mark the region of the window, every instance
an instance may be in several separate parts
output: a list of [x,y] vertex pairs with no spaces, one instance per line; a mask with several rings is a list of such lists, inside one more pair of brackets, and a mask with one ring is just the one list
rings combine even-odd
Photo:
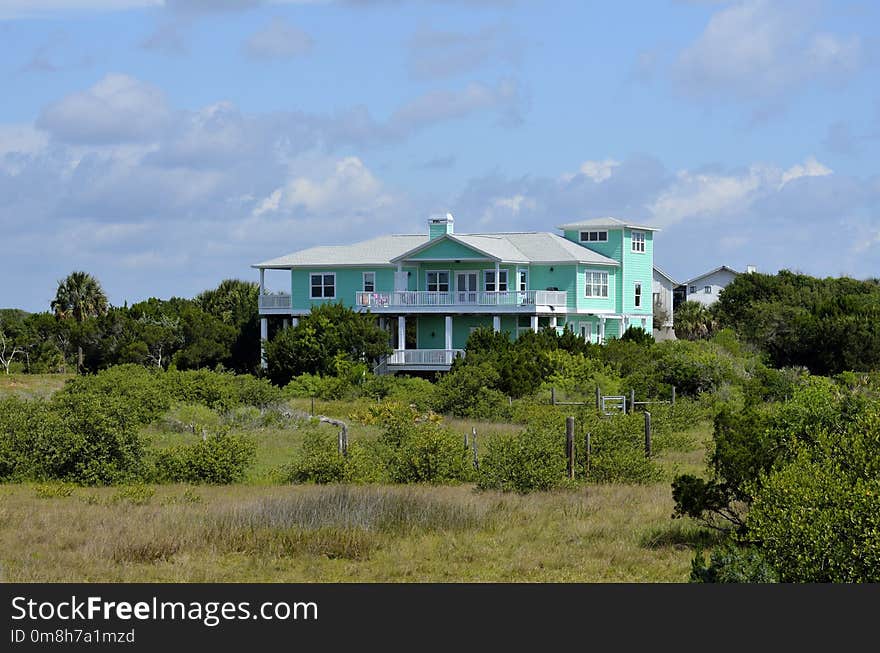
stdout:
[[427,290],[433,292],[449,292],[449,271],[427,271]]
[[608,242],[608,231],[580,231],[580,242]]
[[586,271],[585,292],[586,297],[608,297],[608,272],[600,272]]
[[712,293],[712,289],[710,285],[706,285],[705,287],[704,285],[704,294],[710,294]]
[[311,289],[310,296],[312,299],[335,298],[335,273],[319,273],[310,275],[310,283]]
[[523,292],[528,289],[528,270],[520,270],[517,272],[518,278],[518,290]]
[[[491,292],[496,290],[495,283],[495,270],[485,270],[485,290]],[[508,270],[499,270],[499,276],[498,291],[507,291],[508,287]]]
[[646,251],[645,247],[645,233],[638,231],[632,231],[632,252],[644,253]]
[[363,292],[375,292],[375,272],[363,272]]
[[698,288],[694,285],[690,285],[692,286],[689,286],[689,294],[693,294],[696,293],[697,289]]
[[641,308],[642,290],[642,286],[640,282],[636,282],[634,285],[634,308]]

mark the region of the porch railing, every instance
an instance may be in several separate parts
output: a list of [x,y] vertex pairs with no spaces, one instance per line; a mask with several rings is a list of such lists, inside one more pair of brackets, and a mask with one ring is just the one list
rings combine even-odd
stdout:
[[565,307],[567,300],[566,291],[527,290],[525,291],[452,291],[446,292],[424,291],[356,292],[356,305],[370,309],[385,308],[399,308],[445,306],[457,307],[478,306],[530,307],[547,305],[557,307]]
[[290,294],[269,294],[267,295],[259,295],[258,305],[260,309],[292,309],[292,298]]
[[455,358],[464,355],[464,350],[460,349],[452,349],[448,350],[440,349],[407,349],[405,350],[395,350],[385,361],[387,366],[402,365],[452,365]]

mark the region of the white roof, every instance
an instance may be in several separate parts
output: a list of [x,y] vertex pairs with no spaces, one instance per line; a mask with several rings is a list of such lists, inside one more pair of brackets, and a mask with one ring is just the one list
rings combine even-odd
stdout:
[[612,229],[629,228],[650,231],[659,231],[660,229],[648,226],[625,221],[612,217],[604,217],[563,224],[557,227],[558,229],[565,230],[594,229]]
[[722,265],[714,269],[694,277],[686,281],[683,285],[687,285],[716,273],[725,269],[735,275],[741,274],[740,272],[726,265]]
[[653,267],[653,271],[666,279],[671,282],[673,286],[682,285],[673,278],[662,269],[656,265]]
[[427,241],[428,235],[391,235],[379,237],[349,245],[314,247],[252,265],[256,268],[274,268],[311,267],[325,265],[348,265],[352,266],[373,265],[390,265],[390,260]]
[[[471,234],[450,234],[440,237],[460,242],[485,254],[487,258],[508,263],[584,263],[617,266],[618,262],[555,234],[544,232],[525,233]],[[336,246],[321,246],[303,250],[252,265],[256,268],[278,268],[332,266],[389,266],[398,260],[403,260],[421,250],[431,242],[427,235],[401,235],[383,236],[350,245]]]

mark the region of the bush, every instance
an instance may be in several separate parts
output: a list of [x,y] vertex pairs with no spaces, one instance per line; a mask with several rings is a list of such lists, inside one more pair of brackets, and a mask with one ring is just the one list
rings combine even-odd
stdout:
[[499,418],[509,412],[507,397],[495,389],[500,380],[500,374],[491,363],[484,363],[462,366],[449,373],[438,383],[434,396],[434,408],[437,412],[456,416],[483,419]]
[[566,481],[566,460],[564,448],[564,438],[560,440],[560,433],[565,433],[556,429],[539,428],[532,427],[524,432],[512,435],[506,434],[498,436],[488,441],[485,452],[481,457],[477,481],[477,486],[481,489],[487,489],[525,493],[536,491],[550,490],[562,486]]
[[433,421],[411,424],[405,431],[388,432],[382,437],[382,442],[388,445],[389,454],[387,463],[388,475],[393,483],[445,483],[469,480],[472,471],[468,449],[464,448],[461,436],[443,428]]
[[249,466],[253,463],[256,453],[256,444],[245,436],[220,432],[192,445],[175,446],[158,452],[156,456],[156,472],[160,481],[217,484],[228,484],[242,480]]
[[317,428],[312,428],[304,436],[302,449],[292,462],[282,470],[283,479],[290,483],[303,483],[310,482],[323,484],[340,482],[344,479],[345,465],[345,460],[338,450],[337,436],[328,431]]
[[692,562],[690,581],[696,583],[771,583],[778,582],[777,574],[772,567],[768,564],[759,551],[753,548],[744,548],[731,544],[713,549],[707,563],[702,552],[698,553]]

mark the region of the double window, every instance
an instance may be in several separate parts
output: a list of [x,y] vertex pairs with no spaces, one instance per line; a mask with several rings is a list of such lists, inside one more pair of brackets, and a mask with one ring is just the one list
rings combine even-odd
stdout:
[[517,270],[517,282],[518,288],[517,288],[520,292],[524,292],[528,290],[528,270]]
[[585,281],[585,297],[608,297],[608,272],[587,271]]
[[580,231],[580,242],[608,242],[608,231]]
[[315,299],[335,298],[335,290],[336,286],[335,281],[336,273],[318,273],[310,275],[310,298]]
[[712,292],[712,288],[710,285],[706,285],[705,287],[704,285],[704,294],[711,294]]
[[427,290],[431,292],[449,292],[449,271],[428,271],[426,274]]
[[497,291],[508,291],[508,270],[500,270],[498,282],[496,289],[495,274],[495,270],[487,270],[484,272],[485,290],[490,292]]
[[645,233],[640,231],[632,231],[631,237],[632,247],[632,252],[644,253],[646,250],[646,242]]

